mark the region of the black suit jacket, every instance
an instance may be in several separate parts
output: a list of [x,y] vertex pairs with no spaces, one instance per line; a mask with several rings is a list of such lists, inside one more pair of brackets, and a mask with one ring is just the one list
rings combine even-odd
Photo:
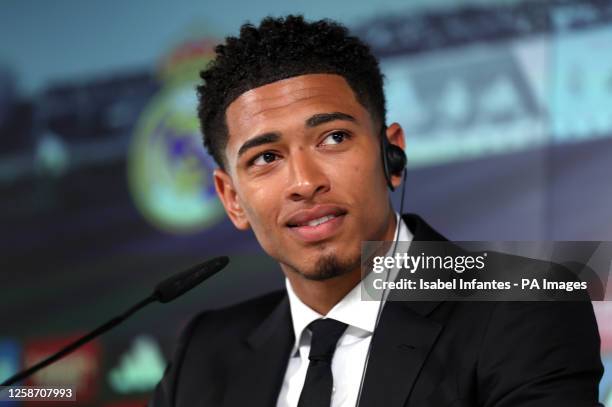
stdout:
[[[591,302],[392,302],[386,304],[373,339],[360,407],[457,407],[462,406],[507,407],[590,407],[598,405],[598,384],[603,371],[599,353],[600,342]],[[229,308],[201,313],[185,329],[174,356],[154,394],[150,405],[154,407],[214,407],[275,406],[294,340],[287,294],[282,290]],[[404,220],[417,240],[432,241],[445,239],[415,215],[404,215]]]

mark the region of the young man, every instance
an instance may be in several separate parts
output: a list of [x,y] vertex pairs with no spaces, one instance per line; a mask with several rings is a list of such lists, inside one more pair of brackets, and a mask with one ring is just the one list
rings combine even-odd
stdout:
[[227,309],[204,312],[190,323],[153,398],[152,406],[266,406],[333,407],[468,406],[561,406],[584,407],[597,405],[597,385],[602,372],[597,329],[590,302],[527,302],[501,303],[449,302],[386,302],[377,326],[378,301],[360,301],[360,250],[362,241],[445,240],[416,215],[398,216],[389,202],[388,185],[399,187],[404,163],[391,156],[404,147],[404,132],[397,122],[386,127],[382,78],[377,61],[359,39],[350,36],[344,27],[329,21],[305,22],[301,17],[289,16],[283,19],[266,18],[258,27],[243,25],[239,38],[227,38],[226,44],[218,47],[216,61],[202,73],[199,114],[206,146],[220,167],[213,173],[217,192],[230,219],[239,230],[252,229],[264,250],[279,262],[286,279],[286,291],[270,294]]

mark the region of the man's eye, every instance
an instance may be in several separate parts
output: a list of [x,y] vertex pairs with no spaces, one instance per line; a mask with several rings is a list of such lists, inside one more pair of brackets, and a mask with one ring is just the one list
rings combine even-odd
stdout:
[[332,133],[331,133],[325,138],[321,144],[324,145],[330,145],[339,144],[341,143],[350,137],[346,132],[340,131],[336,131]]
[[268,164],[276,160],[277,159],[277,155],[271,152],[264,152],[258,156],[252,161],[252,165],[260,166]]

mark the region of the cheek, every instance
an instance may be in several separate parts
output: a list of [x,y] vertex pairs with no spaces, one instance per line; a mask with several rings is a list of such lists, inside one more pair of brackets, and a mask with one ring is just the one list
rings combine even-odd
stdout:
[[351,163],[345,167],[346,169],[343,173],[343,177],[347,182],[346,183],[362,190],[361,193],[380,193],[387,189],[381,162],[377,156],[373,156],[371,152],[364,155],[368,158],[363,160],[363,155],[353,158]]
[[363,218],[370,226],[387,213],[388,203],[388,199],[380,199],[384,196],[387,196],[388,190],[381,162],[377,156],[369,155],[367,160],[362,160],[348,167],[350,169],[343,175],[346,177],[345,184],[351,186],[353,197],[363,212]]
[[268,231],[272,229],[276,223],[276,216],[278,213],[278,196],[276,191],[272,191],[268,188],[254,188],[245,192],[245,198],[241,199],[245,210],[246,216],[253,230],[258,238],[265,238],[269,235]]
[[278,196],[275,192],[263,189],[253,193],[249,198],[249,204],[244,207],[247,219],[248,219],[251,229],[264,252],[274,258],[278,258],[279,254],[278,251],[282,244],[282,240],[277,229],[278,212],[279,200],[274,198]]

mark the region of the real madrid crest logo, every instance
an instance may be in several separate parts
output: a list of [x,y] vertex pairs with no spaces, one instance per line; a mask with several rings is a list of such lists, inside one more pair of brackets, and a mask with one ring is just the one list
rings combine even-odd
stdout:
[[190,233],[197,232],[218,222],[224,218],[224,212],[221,204],[217,198],[212,180],[212,171],[216,164],[204,149],[197,116],[197,98],[195,88],[198,83],[198,73],[213,56],[213,42],[202,40],[184,43],[163,62],[161,72],[163,87],[146,107],[136,126],[128,157],[128,178],[130,190],[137,207],[149,222],[162,230],[174,233]]

